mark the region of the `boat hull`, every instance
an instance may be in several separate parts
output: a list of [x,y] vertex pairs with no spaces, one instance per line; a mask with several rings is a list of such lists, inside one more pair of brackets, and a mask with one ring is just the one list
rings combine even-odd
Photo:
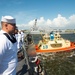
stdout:
[[73,46],[63,48],[53,49],[43,49],[45,50],[41,49],[39,49],[36,45],[35,49],[36,47],[36,51],[37,53],[41,53],[45,52],[43,53],[48,52],[57,52],[66,51],[75,50],[75,45]]

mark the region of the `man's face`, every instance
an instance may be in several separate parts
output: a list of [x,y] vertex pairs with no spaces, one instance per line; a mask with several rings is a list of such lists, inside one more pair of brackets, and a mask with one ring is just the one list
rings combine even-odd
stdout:
[[16,24],[14,24],[8,23],[8,29],[9,33],[14,33],[15,32]]
[[15,30],[15,34],[18,34],[18,30],[16,28]]

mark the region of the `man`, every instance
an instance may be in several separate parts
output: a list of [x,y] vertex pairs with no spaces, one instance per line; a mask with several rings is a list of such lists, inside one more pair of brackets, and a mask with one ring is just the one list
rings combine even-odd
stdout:
[[16,39],[15,38],[11,36],[14,32],[16,27],[16,22],[15,18],[14,18],[11,16],[3,16],[1,20],[1,24],[2,28],[0,32],[0,75],[16,75],[16,71],[17,61],[17,48]]
[[27,38],[28,44],[31,44],[32,42],[32,38],[31,34],[27,34]]
[[24,39],[24,31],[22,29],[21,31],[22,43],[23,45]]

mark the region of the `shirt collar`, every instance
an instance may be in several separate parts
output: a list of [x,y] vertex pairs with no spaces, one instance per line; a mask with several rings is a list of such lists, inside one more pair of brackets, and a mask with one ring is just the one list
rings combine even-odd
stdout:
[[1,33],[8,33],[6,31],[2,30],[1,29]]

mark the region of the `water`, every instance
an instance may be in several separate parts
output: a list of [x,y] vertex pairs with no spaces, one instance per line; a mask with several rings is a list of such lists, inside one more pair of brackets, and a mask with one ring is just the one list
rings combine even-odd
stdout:
[[65,39],[67,39],[73,42],[74,40],[75,42],[75,34],[61,34],[61,36]]
[[[56,53],[52,53],[44,55],[40,55],[41,58],[40,59],[42,62],[43,67],[46,71],[47,74],[45,75],[75,75],[75,51],[74,50],[72,51],[60,52]],[[75,41],[75,34],[61,34],[61,36],[65,39],[72,41],[72,42]],[[32,35],[34,40],[34,43],[37,44],[39,39],[42,39],[42,36],[38,35]]]
[[[75,34],[61,34],[61,38],[62,37],[65,39],[72,41],[72,42],[75,41]],[[36,34],[38,35],[33,34],[32,36],[33,36],[34,43],[37,44],[38,44],[38,41],[43,38],[42,37],[43,34]]]

